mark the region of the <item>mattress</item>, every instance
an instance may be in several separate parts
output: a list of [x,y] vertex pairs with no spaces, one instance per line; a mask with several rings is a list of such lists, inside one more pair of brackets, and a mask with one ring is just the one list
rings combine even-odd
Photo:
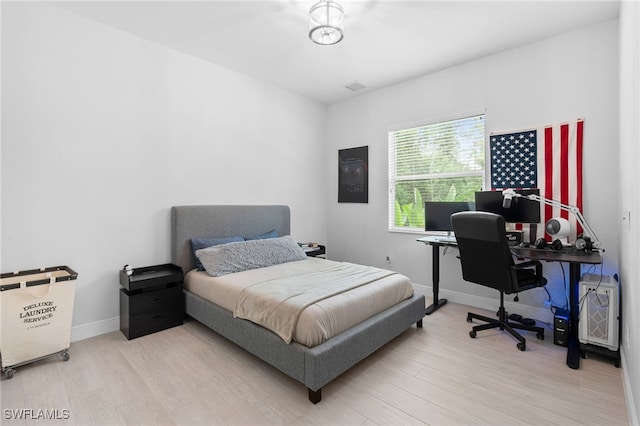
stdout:
[[[298,320],[292,340],[308,347],[315,346],[404,300],[413,295],[413,289],[408,278],[400,274],[394,273],[373,282],[317,302],[305,308]],[[237,300],[244,288],[268,280],[315,272],[328,262],[334,261],[310,257],[304,260],[285,263],[264,268],[249,270],[213,278],[204,271],[192,270],[186,274],[184,282],[185,289],[233,313]]]

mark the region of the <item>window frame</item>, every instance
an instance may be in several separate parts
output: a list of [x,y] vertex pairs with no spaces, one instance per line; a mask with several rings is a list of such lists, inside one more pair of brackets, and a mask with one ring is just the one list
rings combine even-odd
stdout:
[[[388,179],[387,183],[388,197],[388,217],[387,230],[394,233],[433,234],[431,231],[427,232],[424,228],[414,227],[400,227],[395,225],[396,193],[397,182],[433,179],[460,178],[474,176],[480,177],[481,185],[478,191],[484,190],[486,186],[487,160],[487,137],[486,110],[481,111],[476,111],[444,117],[440,117],[416,123],[402,125],[393,127],[388,130],[387,138],[388,146]],[[394,136],[400,131],[432,126],[448,122],[457,121],[473,118],[482,117],[484,127],[483,132],[482,157],[483,165],[482,170],[418,174],[396,177],[396,146]],[[428,200],[422,200],[422,205]]]

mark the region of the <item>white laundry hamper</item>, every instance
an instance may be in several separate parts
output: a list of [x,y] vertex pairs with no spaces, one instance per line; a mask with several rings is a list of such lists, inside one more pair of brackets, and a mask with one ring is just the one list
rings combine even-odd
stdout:
[[60,355],[65,362],[69,359],[70,335],[77,273],[65,265],[53,267],[0,274],[0,354],[3,377],[9,379],[13,377],[16,367],[54,355]]

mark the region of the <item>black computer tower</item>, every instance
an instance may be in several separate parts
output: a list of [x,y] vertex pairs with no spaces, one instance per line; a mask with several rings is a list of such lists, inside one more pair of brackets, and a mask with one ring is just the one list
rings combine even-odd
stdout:
[[554,317],[554,344],[565,347],[568,346],[569,332],[569,314],[567,310],[559,308],[557,308]]

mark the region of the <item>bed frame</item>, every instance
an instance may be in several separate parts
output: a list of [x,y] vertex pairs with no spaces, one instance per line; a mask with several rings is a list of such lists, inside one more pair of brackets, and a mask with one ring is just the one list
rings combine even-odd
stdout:
[[[412,298],[403,301],[398,304],[317,346],[310,348],[294,342],[287,344],[274,333],[249,321],[235,318],[231,312],[192,293],[185,290],[185,309],[187,314],[213,330],[306,386],[310,402],[315,404],[321,400],[321,388],[325,385],[415,324],[418,328],[422,328],[422,319],[425,313],[425,300],[423,295],[414,294]],[[274,229],[282,236],[290,234],[290,211],[288,206],[276,205],[251,206],[247,205],[204,205],[200,206],[173,206],[171,212],[172,262],[180,266],[185,273],[195,268],[195,258],[191,252],[190,238],[214,238],[240,235],[253,236],[266,233]]]

